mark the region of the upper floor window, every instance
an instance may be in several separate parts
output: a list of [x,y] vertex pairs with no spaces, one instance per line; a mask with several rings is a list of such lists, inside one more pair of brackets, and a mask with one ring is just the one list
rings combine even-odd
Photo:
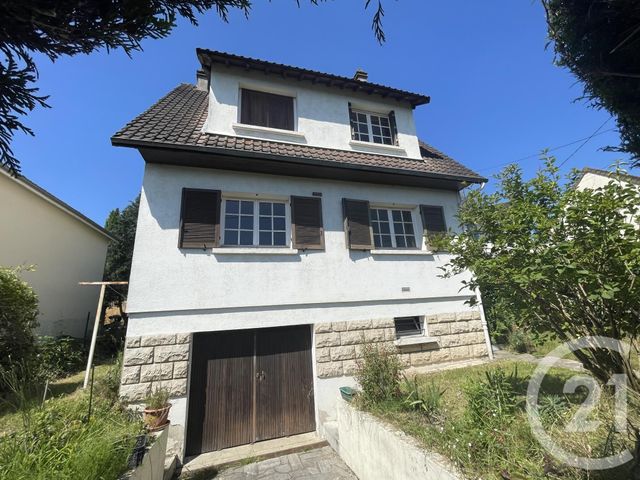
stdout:
[[350,110],[350,119],[352,134],[352,139],[355,140],[380,144],[394,145],[394,139],[390,116],[355,110]]
[[370,208],[369,212],[371,225],[373,234],[374,246],[377,248],[417,248],[415,233],[414,229],[412,211],[404,209]]
[[286,210],[286,203],[279,201],[232,199],[225,199],[223,203],[224,212],[223,217],[224,221],[223,228],[223,245],[228,246],[284,246],[288,245],[287,234],[288,228]]
[[294,130],[294,114],[293,97],[245,89],[241,89],[241,97],[240,122],[246,124],[286,130]]

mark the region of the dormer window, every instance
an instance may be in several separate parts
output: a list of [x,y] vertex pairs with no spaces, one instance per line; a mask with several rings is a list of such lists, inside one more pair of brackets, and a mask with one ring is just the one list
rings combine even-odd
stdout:
[[352,135],[353,140],[379,144],[392,145],[396,145],[395,137],[393,112],[387,115],[356,110],[351,109],[350,112],[350,119]]
[[245,124],[284,130],[294,130],[294,101],[293,97],[269,93],[246,89],[241,89],[241,106],[240,123]]

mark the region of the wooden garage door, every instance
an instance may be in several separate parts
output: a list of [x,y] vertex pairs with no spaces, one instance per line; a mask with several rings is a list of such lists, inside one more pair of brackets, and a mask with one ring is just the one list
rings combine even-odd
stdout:
[[192,455],[257,441],[297,434],[315,430],[311,349],[311,335],[309,326],[296,326],[282,328],[195,334],[194,339],[187,430],[187,454]]

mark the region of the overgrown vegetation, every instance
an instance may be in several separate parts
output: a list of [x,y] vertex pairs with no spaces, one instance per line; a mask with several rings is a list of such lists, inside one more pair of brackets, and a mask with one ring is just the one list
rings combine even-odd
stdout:
[[3,405],[0,432],[0,478],[16,480],[48,480],[53,478],[66,480],[91,479],[116,480],[127,468],[127,462],[137,435],[143,431],[140,419],[124,409],[117,403],[117,393],[121,364],[116,364],[101,368],[95,382],[90,417],[89,412],[89,392],[78,389],[82,381],[82,373],[51,385],[49,394],[51,398],[42,403],[42,387],[31,381],[22,381],[25,375],[15,375],[15,370],[4,372],[11,376],[4,381],[13,388]]
[[[440,372],[416,377],[401,384],[401,390],[397,396],[378,402],[358,402],[357,404],[394,425],[420,441],[426,449],[443,454],[467,477],[488,480],[522,479],[533,480],[561,479],[566,480],[626,480],[630,478],[630,465],[601,472],[589,472],[561,465],[543,449],[533,435],[525,411],[525,397],[528,381],[534,366],[527,363],[504,362],[498,365],[488,365]],[[567,433],[564,429],[586,397],[586,392],[580,391],[570,395],[563,394],[563,385],[574,373],[566,370],[552,369],[543,382],[540,401],[543,423],[547,431],[565,448],[580,455],[601,456],[633,447],[626,434],[612,434],[611,427],[614,416],[614,400],[606,394],[593,414],[594,419],[601,421],[601,425],[596,431],[585,434]],[[425,409],[407,399],[419,397],[433,407]]]

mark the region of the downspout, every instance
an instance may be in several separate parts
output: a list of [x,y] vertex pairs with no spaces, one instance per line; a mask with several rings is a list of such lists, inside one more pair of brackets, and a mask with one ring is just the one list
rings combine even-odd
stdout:
[[[491,340],[490,337],[482,300],[480,289],[477,287],[475,290],[475,295],[480,315],[483,332],[485,338],[485,342],[488,352],[488,356],[490,360],[494,359]],[[460,191],[458,191],[458,206],[460,206],[462,199],[462,195]],[[482,183],[480,188],[483,189],[486,184]]]

